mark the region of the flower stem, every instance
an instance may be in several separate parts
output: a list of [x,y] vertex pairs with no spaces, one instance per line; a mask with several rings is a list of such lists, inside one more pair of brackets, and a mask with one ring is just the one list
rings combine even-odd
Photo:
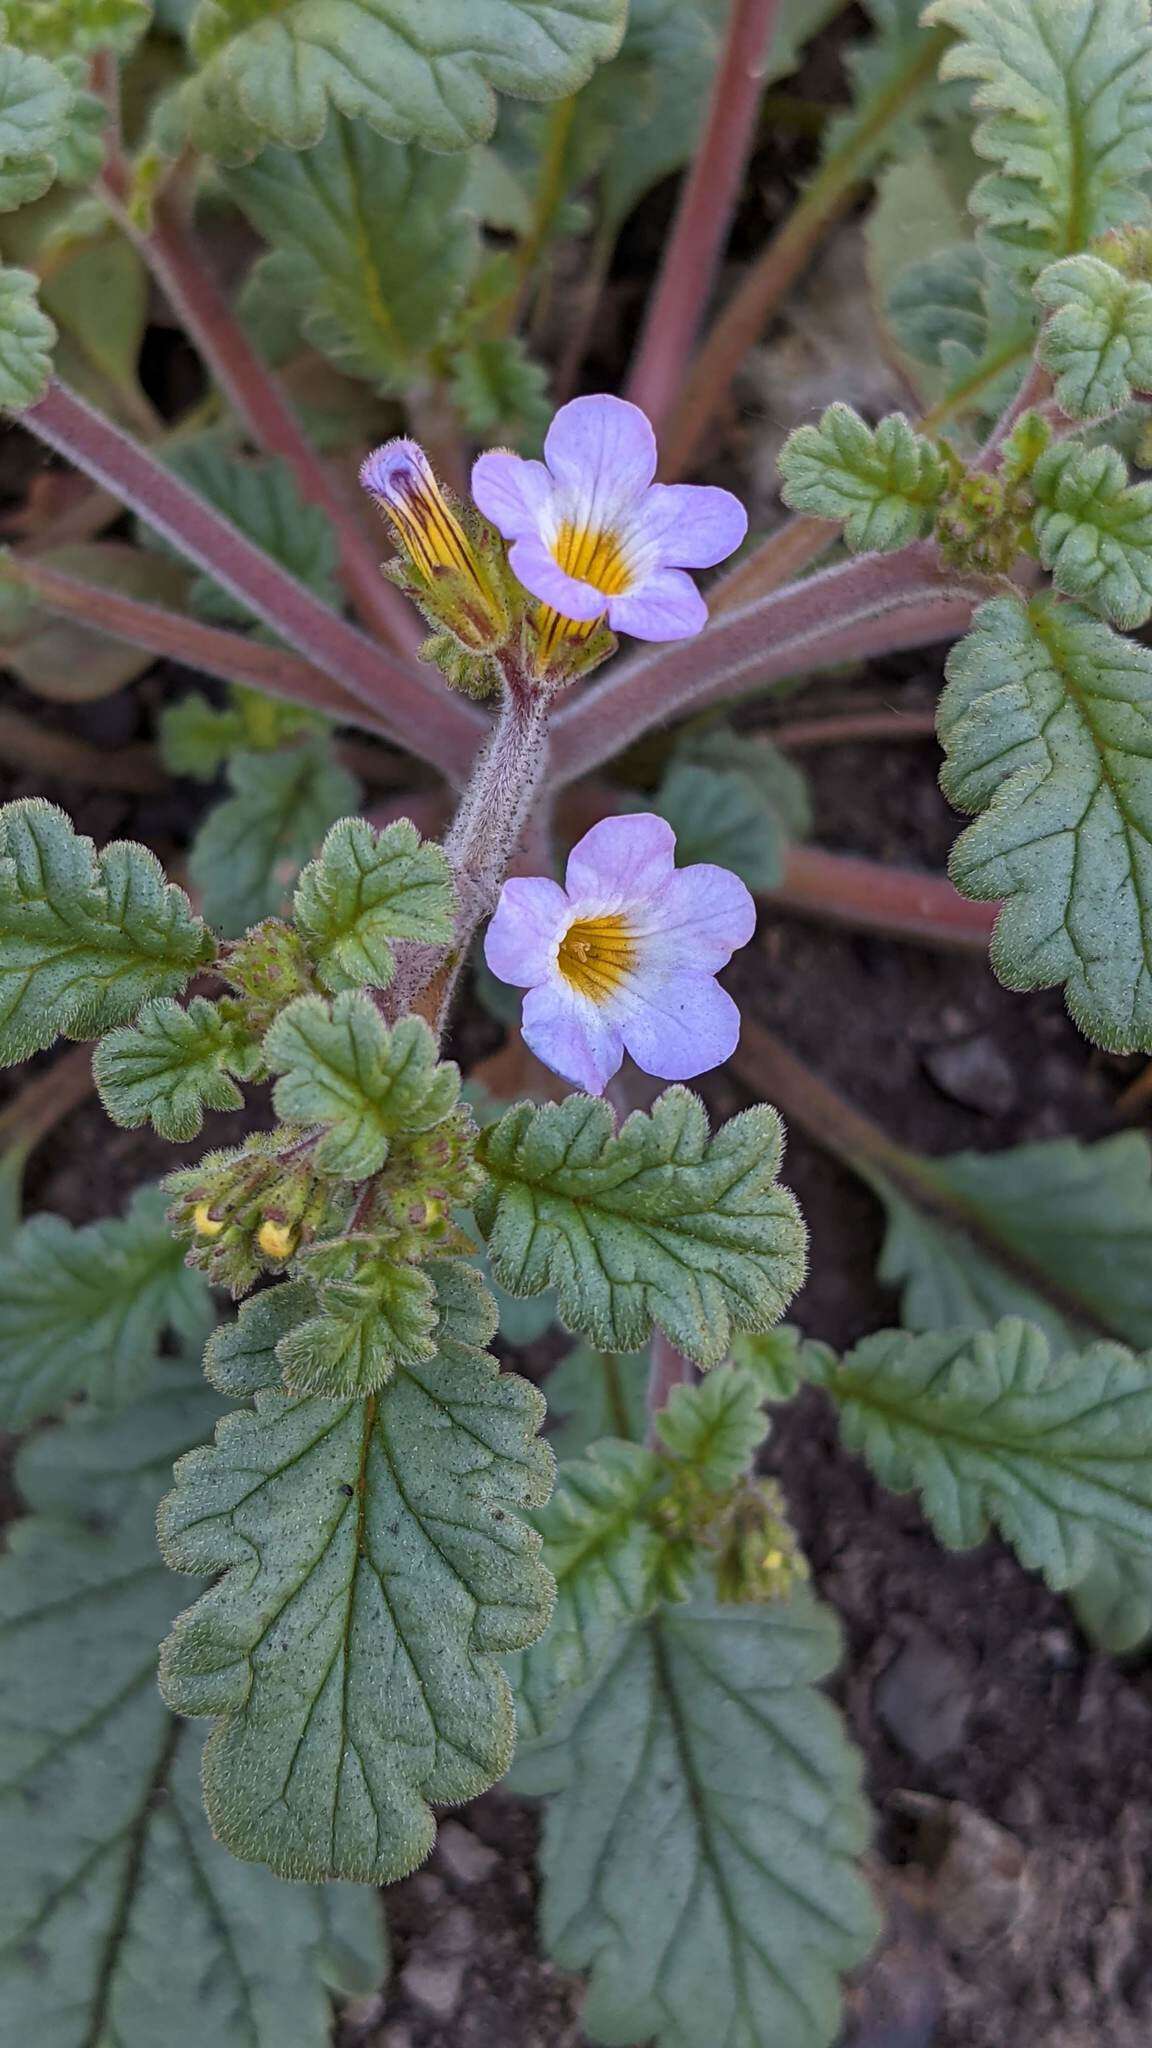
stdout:
[[997,902],[972,902],[963,898],[946,876],[888,865],[811,846],[794,846],[789,850],[784,877],[779,887],[764,893],[763,900],[792,911],[855,928],[935,946],[986,953],[999,906]]
[[646,1442],[649,1449],[658,1448],[660,1440],[655,1424],[657,1416],[667,1405],[670,1396],[675,1386],[691,1383],[694,1377],[694,1367],[673,1345],[663,1330],[655,1328],[649,1350],[650,1364],[646,1396],[647,1427]]
[[281,638],[322,669],[371,712],[378,728],[410,752],[422,755],[452,779],[463,779],[488,726],[481,713],[357,630],[318,598],[107,418],[55,379],[44,398],[20,416],[24,425],[121,500],[234,595]]
[[771,316],[835,219],[846,210],[883,134],[933,74],[951,38],[948,30],[938,29],[919,38],[908,60],[875,98],[864,119],[854,124],[844,142],[830,154],[820,171],[718,317],[695,361],[664,439],[662,474],[673,479],[691,466],[750,349],[755,345]]
[[959,636],[990,589],[977,578],[963,579],[943,569],[930,543],[919,543],[894,555],[859,556],[713,619],[698,639],[671,643],[625,664],[558,714],[553,730],[553,772],[563,784],[602,765],[654,726],[751,689],[763,690],[795,674]]
[[768,729],[768,735],[776,746],[786,751],[801,751],[835,745],[876,741],[900,743],[934,737],[936,729],[936,709],[894,710],[841,714],[833,713],[806,719],[789,720]]
[[674,403],[731,228],[744,170],[754,142],[765,58],[780,10],[780,0],[731,0],[726,32],[697,148],[683,185],[674,221],[627,382],[626,395],[646,412],[659,431]]

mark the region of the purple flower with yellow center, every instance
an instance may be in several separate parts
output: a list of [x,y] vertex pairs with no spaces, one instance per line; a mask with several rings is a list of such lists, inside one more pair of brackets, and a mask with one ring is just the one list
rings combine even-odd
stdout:
[[505,639],[508,621],[465,529],[445,497],[422,448],[412,440],[397,438],[372,451],[360,468],[360,483],[376,500],[390,522],[405,556],[433,597],[448,606],[444,621],[466,646],[480,652]]
[[685,1080],[719,1065],[733,1053],[741,1033],[738,1007],[713,977],[754,934],[756,908],[744,883],[721,866],[701,864],[675,868],[675,834],[663,818],[648,813],[603,819],[584,836],[569,856],[564,887],[548,878],[514,878],[506,882],[486,935],[485,959],[497,978],[525,989],[521,1029],[527,1045],[552,1069],[588,1092],[599,1094],[619,1068],[626,1050],[643,1071],[666,1080]]
[[481,455],[472,469],[472,492],[476,505],[510,543],[510,565],[523,586],[561,619],[589,631],[604,615],[612,629],[655,642],[695,635],[707,621],[707,607],[686,569],[711,567],[728,557],[744,540],[748,518],[738,499],[722,488],[654,483],[658,453],[653,429],[641,409],[612,395],[578,397],[558,410],[545,437],[543,463],[498,450]]

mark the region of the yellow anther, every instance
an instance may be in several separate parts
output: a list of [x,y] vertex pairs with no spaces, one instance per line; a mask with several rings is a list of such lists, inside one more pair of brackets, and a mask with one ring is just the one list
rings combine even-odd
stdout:
[[261,1225],[257,1235],[257,1245],[268,1257],[284,1260],[291,1256],[296,1244],[296,1233],[289,1225],[267,1218]]
[[225,1222],[212,1216],[210,1212],[210,1204],[205,1200],[195,1206],[193,1213],[193,1222],[198,1235],[210,1239],[218,1237],[225,1229]]

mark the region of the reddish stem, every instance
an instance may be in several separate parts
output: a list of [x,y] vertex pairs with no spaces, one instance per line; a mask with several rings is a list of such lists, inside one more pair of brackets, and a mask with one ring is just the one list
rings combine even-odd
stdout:
[[650,1345],[650,1368],[646,1395],[647,1423],[646,1441],[650,1449],[659,1447],[660,1439],[655,1425],[657,1415],[666,1407],[671,1393],[676,1386],[692,1382],[694,1369],[690,1361],[680,1353],[661,1329],[655,1328]]
[[780,907],[852,927],[937,946],[985,953],[1000,905],[994,902],[971,902],[960,895],[948,878],[803,845],[790,848],[783,882],[763,899]]
[[376,726],[408,751],[421,754],[454,780],[464,778],[489,725],[481,713],[361,633],[255,546],[241,532],[107,418],[55,379],[43,399],[20,416],[24,425],[130,507],[300,653],[314,661],[372,713]]
[[675,400],[728,237],[747,161],[753,145],[762,90],[764,58],[779,14],[780,0],[731,0],[726,34],[697,148],[685,182],[628,380],[626,395],[646,412],[659,429]]
[[936,714],[934,709],[923,710],[860,712],[786,721],[768,729],[768,735],[776,746],[788,751],[800,751],[842,744],[876,741],[906,742],[935,736]]
[[559,713],[553,727],[553,770],[556,781],[567,782],[602,765],[654,726],[754,688],[761,691],[786,678],[808,671],[959,636],[988,591],[943,570],[930,543],[920,543],[893,556],[860,556],[714,619],[697,639],[673,643],[628,662]]
[[47,1070],[28,1080],[0,1114],[0,1151],[17,1148],[25,1154],[92,1091],[93,1085],[91,1069],[92,1047],[82,1044],[62,1053]]

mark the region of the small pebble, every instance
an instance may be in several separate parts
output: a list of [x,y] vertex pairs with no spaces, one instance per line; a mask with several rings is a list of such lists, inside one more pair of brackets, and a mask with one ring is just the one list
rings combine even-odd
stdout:
[[920,1762],[928,1763],[960,1747],[973,1701],[967,1671],[958,1658],[933,1638],[921,1635],[902,1646],[875,1685],[874,1698],[876,1713],[904,1750]]
[[480,1841],[476,1835],[458,1822],[449,1820],[441,1825],[438,1838],[437,1859],[452,1877],[462,1884],[468,1885],[479,1882],[490,1875],[500,1859],[497,1851]]
[[439,2019],[447,2019],[456,2011],[460,1998],[466,1965],[464,1956],[433,1955],[422,1949],[407,1962],[401,1974],[402,1985],[413,2001]]

